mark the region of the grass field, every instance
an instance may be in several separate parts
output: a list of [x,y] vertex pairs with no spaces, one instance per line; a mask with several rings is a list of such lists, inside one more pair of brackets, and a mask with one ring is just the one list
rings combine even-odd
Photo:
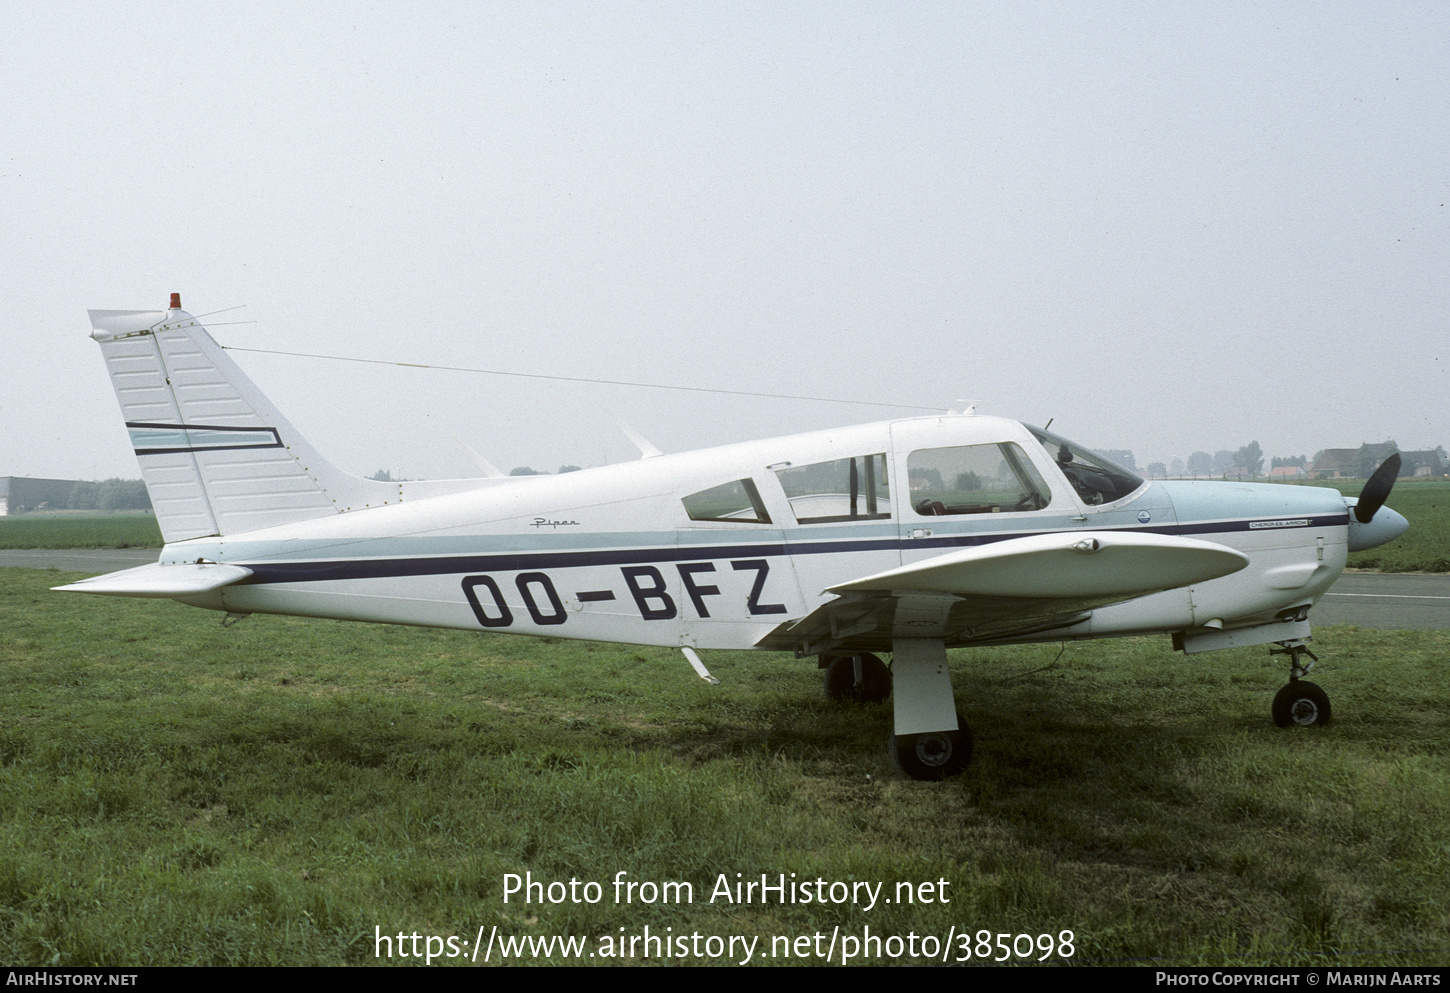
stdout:
[[147,512],[109,513],[53,512],[0,517],[0,549],[44,548],[55,549],[82,548],[161,548],[163,544],[155,516]]
[[[1388,504],[1410,521],[1410,529],[1396,541],[1368,550],[1350,554],[1349,566],[1353,568],[1376,569],[1386,572],[1450,572],[1450,481],[1403,479],[1396,483]],[[1357,495],[1363,487],[1363,482],[1343,482],[1337,487],[1349,495]]]
[[[935,785],[894,779],[884,752],[891,706],[831,706],[810,664],[774,654],[706,653],[721,686],[705,686],[675,651],[258,616],[224,629],[218,615],[173,604],[52,594],[68,574],[0,570],[0,960],[19,965],[372,964],[380,935],[456,935],[470,949],[477,934],[582,936],[586,957],[544,956],[548,962],[616,962],[587,956],[639,935],[757,936],[753,962],[821,962],[785,954],[784,940],[857,936],[934,938],[955,961],[961,932],[999,934],[1072,938],[1072,964],[1443,964],[1450,961],[1450,671],[1450,633],[1316,629],[1317,679],[1334,698],[1335,722],[1314,730],[1273,728],[1267,708],[1285,673],[1262,649],[1175,657],[1164,638],[953,653],[959,707],[976,732],[976,760],[964,776]],[[911,883],[930,903],[855,906],[709,902],[714,884],[735,875],[834,882]],[[599,903],[503,902],[508,873],[603,884]],[[615,902],[612,881],[621,870],[631,882],[691,882],[693,903]],[[864,961],[923,962],[885,944]]]

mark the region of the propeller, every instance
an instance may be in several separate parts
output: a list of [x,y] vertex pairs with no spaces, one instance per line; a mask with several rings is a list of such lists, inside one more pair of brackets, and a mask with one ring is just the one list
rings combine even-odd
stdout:
[[1402,460],[1399,452],[1389,455],[1369,479],[1359,495],[1354,511],[1355,519],[1362,524],[1368,524],[1387,499],[1399,474]]

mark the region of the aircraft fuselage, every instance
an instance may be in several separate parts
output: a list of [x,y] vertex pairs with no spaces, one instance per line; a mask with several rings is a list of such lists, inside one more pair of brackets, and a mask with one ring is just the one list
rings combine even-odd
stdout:
[[[278,527],[167,544],[161,563],[214,562],[246,566],[252,578],[184,601],[237,613],[279,613],[669,646],[750,649],[788,617],[802,617],[831,598],[829,586],[952,551],[1031,535],[1085,531],[1121,531],[1194,537],[1240,550],[1251,563],[1232,575],[1099,608],[1076,624],[1033,634],[981,640],[1045,640],[1270,624],[1284,610],[1313,603],[1339,575],[1346,561],[1349,514],[1341,494],[1328,488],[1223,482],[1151,481],[1109,504],[1088,505],[1032,434],[1016,422],[992,417],[944,416],[878,423],[647,459],[561,475],[478,481],[476,488]],[[922,513],[913,505],[909,453],[1003,444],[1016,446],[1048,490],[1046,505],[946,515]],[[875,456],[886,469],[875,514],[826,513],[813,520],[801,506],[847,495],[824,493],[791,499],[781,484],[781,470]],[[750,479],[763,509],[758,521],[692,519],[683,498],[721,484]]]

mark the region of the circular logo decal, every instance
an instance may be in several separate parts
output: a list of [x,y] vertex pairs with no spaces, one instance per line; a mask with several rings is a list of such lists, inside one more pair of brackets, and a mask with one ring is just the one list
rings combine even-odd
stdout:
[[1150,522],[1151,516],[1148,511],[1144,510],[1139,512],[1137,516],[1140,523],[1146,524]]

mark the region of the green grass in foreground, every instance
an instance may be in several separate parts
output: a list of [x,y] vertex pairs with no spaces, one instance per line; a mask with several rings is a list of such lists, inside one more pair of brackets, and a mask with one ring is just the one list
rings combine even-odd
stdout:
[[[652,933],[759,936],[756,960],[770,962],[771,939],[819,934],[946,937],[950,930],[1075,935],[1075,963],[1426,965],[1450,960],[1450,834],[1449,633],[1319,629],[1317,679],[1333,696],[1336,722],[1322,729],[1278,730],[1268,720],[1269,701],[1285,675],[1263,649],[1174,657],[1164,639],[1042,646],[953,653],[959,707],[976,732],[977,760],[964,776],[937,785],[893,779],[884,751],[891,706],[830,706],[809,663],[771,654],[706,653],[723,686],[705,686],[675,651],[258,616],[224,630],[216,614],[175,605],[50,593],[66,574],[0,570],[0,960],[19,965],[362,964],[375,962],[375,927],[383,933],[581,935],[596,952],[601,938]],[[709,903],[719,874],[887,883],[948,880],[951,903],[845,906]],[[503,875],[530,872],[537,881],[601,881],[605,898],[595,905],[503,903]],[[609,882],[621,870],[634,881],[693,883],[692,905],[615,904]]]
[[52,549],[87,548],[161,548],[163,544],[155,516],[147,512],[111,513],[55,512],[0,517],[0,548],[11,549],[47,548]]

